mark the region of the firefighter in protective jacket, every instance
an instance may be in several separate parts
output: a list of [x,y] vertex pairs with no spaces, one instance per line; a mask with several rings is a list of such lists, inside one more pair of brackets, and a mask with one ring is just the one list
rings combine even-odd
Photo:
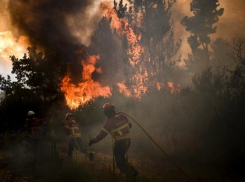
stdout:
[[42,135],[42,126],[44,123],[45,122],[44,119],[39,119],[35,117],[35,113],[33,111],[29,111],[27,114],[27,117],[26,122],[24,127],[28,132],[28,136],[33,139],[39,140]]
[[25,138],[22,143],[24,145],[26,152],[32,152],[34,156],[32,163],[35,165],[37,153],[38,153],[38,147],[39,141],[42,135],[42,127],[45,122],[45,120],[43,119],[39,119],[35,117],[35,113],[33,111],[29,111],[27,114],[27,117],[25,125],[23,130],[27,130],[28,132],[28,136],[26,137]]
[[89,141],[89,147],[93,144],[98,142],[107,136],[109,132],[112,136],[115,142],[114,143],[114,147],[113,149],[115,157],[117,167],[119,168],[122,173],[126,174],[127,170],[127,166],[129,167],[129,171],[131,172],[133,176],[137,176],[138,174],[137,170],[132,166],[128,164],[127,165],[126,154],[130,146],[131,142],[129,134],[129,130],[132,126],[132,125],[124,115],[119,113],[116,113],[114,109],[115,108],[111,103],[107,103],[103,105],[103,109],[104,113],[108,118],[99,134],[93,139]]
[[[66,133],[69,137],[68,152],[68,157],[71,158],[72,158],[72,154],[75,147],[76,147],[78,151],[83,153],[86,154],[87,154],[87,152],[85,148],[84,148],[82,144],[81,135],[78,123],[75,122],[75,120],[73,120],[73,114],[71,113],[67,113],[65,118],[67,121],[64,127],[65,131],[66,129]],[[90,153],[89,155],[89,159],[92,160],[93,158],[93,153]]]

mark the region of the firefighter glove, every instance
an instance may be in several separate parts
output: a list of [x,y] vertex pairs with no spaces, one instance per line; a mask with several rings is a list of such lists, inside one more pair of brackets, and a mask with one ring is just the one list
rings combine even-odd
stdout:
[[95,138],[89,141],[89,146],[90,146],[95,143],[97,143],[97,140]]

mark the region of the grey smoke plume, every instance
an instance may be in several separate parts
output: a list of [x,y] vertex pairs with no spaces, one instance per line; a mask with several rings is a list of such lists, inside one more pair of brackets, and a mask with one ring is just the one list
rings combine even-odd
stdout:
[[[31,44],[37,46],[43,50],[48,50],[56,53],[62,61],[71,63],[71,72],[80,75],[81,72],[80,59],[76,53],[79,50],[83,49],[84,47],[80,42],[73,34],[69,25],[69,17],[76,16],[78,13],[83,14],[87,8],[94,2],[89,0],[69,0],[71,1],[63,0],[38,0],[40,1],[32,0],[9,0],[8,6],[10,15],[11,22],[13,26],[18,34],[27,36]],[[86,24],[82,27],[82,22],[86,20],[85,12],[84,16],[80,16],[79,23],[80,29],[85,28]]]

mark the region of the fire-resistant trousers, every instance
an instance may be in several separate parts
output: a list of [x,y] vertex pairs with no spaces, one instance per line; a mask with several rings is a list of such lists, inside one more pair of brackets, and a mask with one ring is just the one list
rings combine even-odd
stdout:
[[83,147],[81,138],[80,137],[76,137],[74,140],[74,138],[70,138],[69,140],[69,144],[68,149],[69,147],[68,153],[68,157],[71,158],[74,156],[72,154],[74,149],[76,147],[77,150],[85,154],[86,154],[86,149]]
[[137,176],[138,172],[133,166],[129,164],[126,158],[126,154],[130,146],[131,142],[131,140],[129,139],[125,139],[121,140],[115,141],[113,151],[114,149],[114,153],[116,164],[120,171],[125,174],[127,173],[127,171],[133,175],[133,176]]

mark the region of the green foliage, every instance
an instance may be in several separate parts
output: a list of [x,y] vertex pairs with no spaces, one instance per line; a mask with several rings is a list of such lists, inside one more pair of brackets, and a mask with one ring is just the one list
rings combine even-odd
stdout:
[[8,128],[14,127],[12,126],[16,124],[18,128],[23,127],[25,121],[26,113],[30,110],[34,110],[38,117],[42,117],[47,114],[49,108],[52,102],[54,102],[63,98],[59,89],[61,81],[61,74],[62,76],[61,68],[62,64],[54,53],[48,52],[43,53],[41,52],[37,53],[36,47],[28,48],[28,57],[26,53],[22,59],[18,59],[14,56],[10,56],[13,66],[12,73],[16,75],[17,81],[12,81],[9,75],[6,79],[0,75],[0,90],[4,90],[5,97],[1,100],[0,110],[2,121],[6,123]]
[[[44,104],[43,103],[42,99],[31,91],[30,89],[23,87],[23,84],[16,82],[11,82],[10,78],[8,76],[7,81],[4,77],[0,77],[0,86],[3,91],[4,89],[5,97],[2,99],[0,107],[1,119],[2,124],[6,124],[6,127],[9,128],[14,128],[18,127],[18,128],[22,127],[25,121],[26,114],[30,109],[37,111],[37,114],[39,114],[39,109],[41,112],[41,104]],[[4,130],[7,128],[3,128],[1,129]]]
[[4,91],[6,97],[10,95],[12,95],[21,90],[24,86],[22,83],[16,82],[12,82],[10,77],[8,74],[7,78],[4,78],[1,74],[0,76],[0,89]]
[[44,98],[45,101],[48,97],[50,101],[52,99],[59,93],[59,85],[61,81],[61,72],[60,63],[57,59],[54,53],[51,53],[45,52],[45,54],[41,52],[37,53],[36,51],[36,47],[30,47],[32,48],[28,48],[28,55],[27,57],[26,53],[22,59],[18,59],[14,56],[10,56],[13,66],[12,73],[16,75],[17,81],[22,84],[31,89],[35,94],[39,95]]

